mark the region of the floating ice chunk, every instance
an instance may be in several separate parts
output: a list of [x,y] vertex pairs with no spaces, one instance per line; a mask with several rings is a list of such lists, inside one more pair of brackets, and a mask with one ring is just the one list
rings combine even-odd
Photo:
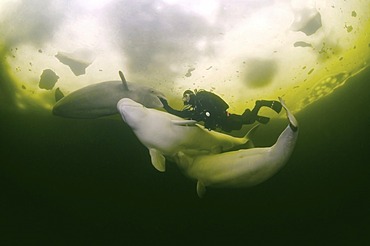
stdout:
[[77,51],[79,52],[70,53],[58,52],[58,54],[54,56],[62,63],[68,66],[69,66],[73,73],[77,76],[82,75],[86,73],[86,69],[93,61],[94,60],[93,55],[89,54],[91,53],[87,51]]
[[188,77],[192,76],[192,72],[196,69],[194,68],[189,68],[186,74],[184,75],[187,77]]
[[313,46],[309,43],[302,41],[298,41],[294,43],[294,47],[311,47]]
[[312,34],[316,33],[317,30],[322,27],[321,16],[319,12],[316,9],[312,8],[303,8],[305,9],[300,9],[295,11],[294,14],[294,21],[291,27],[292,31],[300,31],[304,33],[308,36],[312,35]]
[[58,77],[55,72],[50,69],[45,69],[41,75],[40,78],[39,84],[39,88],[49,90],[51,90],[54,86],[58,80],[59,79],[59,75]]
[[55,101],[57,102],[64,97],[64,95],[60,89],[59,86],[55,91]]

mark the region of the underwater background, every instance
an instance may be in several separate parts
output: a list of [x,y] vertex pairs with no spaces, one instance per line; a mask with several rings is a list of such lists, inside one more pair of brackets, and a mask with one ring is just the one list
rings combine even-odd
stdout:
[[[1,181],[0,211],[1,245],[200,245],[367,245],[370,241],[370,200],[369,129],[370,117],[369,86],[370,70],[366,69],[333,93],[296,114],[301,128],[298,143],[289,162],[278,174],[258,186],[245,189],[209,189],[205,197],[200,200],[196,194],[195,183],[183,176],[175,165],[169,165],[166,173],[160,173],[151,166],[148,151],[136,138],[128,127],[120,119],[74,120],[55,117],[48,111],[17,111],[6,92],[3,73],[1,78],[0,131],[1,158],[0,173]],[[256,145],[268,145],[274,142],[287,122],[273,119],[269,124],[262,126],[256,135]]]
[[[0,245],[370,245],[370,165],[368,160],[370,132],[369,68],[370,48],[370,6],[368,0],[303,1],[299,0],[192,1],[172,0],[133,1],[127,0],[48,0],[2,0],[0,8]],[[288,163],[274,176],[260,185],[241,189],[209,188],[201,200],[196,194],[196,183],[183,175],[175,164],[168,162],[165,174],[158,172],[151,164],[149,153],[118,115],[95,119],[69,119],[52,115],[52,109],[59,98],[87,85],[109,80],[119,80],[118,70],[123,70],[128,81],[153,87],[164,93],[177,109],[181,106],[181,94],[186,89],[205,89],[217,93],[230,104],[230,112],[242,112],[246,107],[251,108],[255,100],[283,98],[298,120],[300,131],[296,147]],[[288,123],[284,113],[266,115],[272,119],[268,124],[260,126],[254,140],[256,146],[271,146]],[[243,136],[253,125],[249,125],[232,135]]]

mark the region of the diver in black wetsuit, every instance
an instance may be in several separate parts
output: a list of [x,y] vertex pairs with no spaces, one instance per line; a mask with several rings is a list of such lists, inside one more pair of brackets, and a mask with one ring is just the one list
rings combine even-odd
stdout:
[[165,110],[170,113],[183,118],[204,122],[204,126],[209,130],[213,130],[219,128],[227,132],[234,130],[240,130],[244,124],[252,124],[256,121],[265,124],[269,122],[269,117],[259,116],[258,113],[261,107],[269,107],[278,113],[281,111],[282,107],[281,103],[277,101],[257,100],[252,110],[246,109],[243,115],[231,114],[226,110],[230,107],[224,100],[214,93],[202,90],[194,93],[192,90],[186,90],[183,94],[183,98],[184,106],[183,110],[176,110],[169,106],[167,101],[161,97],[160,99]]

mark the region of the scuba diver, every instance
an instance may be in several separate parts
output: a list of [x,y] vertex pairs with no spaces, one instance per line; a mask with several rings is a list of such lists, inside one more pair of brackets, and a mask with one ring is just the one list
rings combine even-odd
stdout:
[[268,107],[272,109],[277,113],[281,112],[282,107],[281,103],[277,101],[257,100],[253,109],[252,110],[246,109],[242,115],[232,114],[227,111],[229,105],[224,100],[214,93],[203,90],[197,91],[186,90],[183,94],[183,98],[184,106],[183,110],[176,110],[169,106],[166,99],[160,98],[164,108],[167,112],[180,117],[197,121],[204,121],[204,127],[209,130],[214,130],[219,128],[226,132],[229,132],[233,130],[240,130],[244,124],[252,124],[256,121],[263,124],[268,123],[270,119],[267,117],[257,115],[261,107]]

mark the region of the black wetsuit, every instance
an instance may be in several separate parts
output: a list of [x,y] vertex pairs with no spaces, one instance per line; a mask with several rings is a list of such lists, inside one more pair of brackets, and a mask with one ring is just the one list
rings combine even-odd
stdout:
[[237,115],[228,113],[227,110],[229,106],[225,101],[215,94],[207,91],[201,91],[192,96],[192,102],[181,111],[171,108],[165,100],[161,99],[165,110],[170,113],[183,118],[192,119],[198,121],[203,121],[206,129],[213,130],[220,127],[223,130],[228,132],[234,130],[240,130],[243,124],[248,124],[248,121],[252,123],[255,122],[256,118],[251,111],[247,110],[250,114]]

